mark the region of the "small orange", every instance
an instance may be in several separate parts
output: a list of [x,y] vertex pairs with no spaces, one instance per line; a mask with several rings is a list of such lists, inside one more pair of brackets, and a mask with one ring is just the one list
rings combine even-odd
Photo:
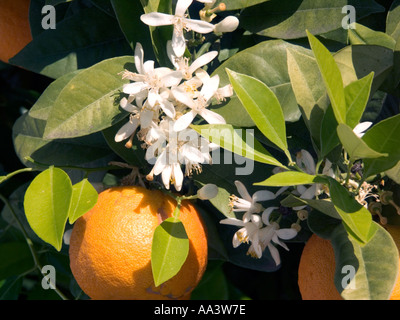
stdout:
[[[334,284],[335,262],[334,251],[330,241],[319,237],[314,234],[307,242],[303,250],[300,261],[298,272],[298,283],[300,292],[303,300],[343,300]],[[385,229],[390,233],[398,249],[400,250],[400,226],[388,225],[384,225]],[[390,297],[390,300],[400,300],[400,277],[398,277]]]
[[200,215],[191,203],[183,201],[179,217],[185,227],[189,240],[189,251],[188,256],[180,271],[172,278],[159,286],[155,288],[151,266],[151,249],[154,230],[162,221],[171,216],[176,206],[176,201],[160,191],[148,189],[136,186],[112,187],[100,193],[96,206],[75,222],[71,235],[69,252],[71,270],[77,282],[83,291],[91,298],[97,300],[148,300],[171,299],[189,299],[191,291],[197,286],[206,268],[208,255],[206,231],[205,226]]
[[8,63],[9,59],[13,57],[27,45],[32,39],[29,20],[29,12],[30,0],[0,0],[0,60]]

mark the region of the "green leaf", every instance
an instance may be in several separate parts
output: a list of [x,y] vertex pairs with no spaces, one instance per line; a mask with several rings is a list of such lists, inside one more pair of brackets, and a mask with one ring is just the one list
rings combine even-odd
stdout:
[[349,193],[347,189],[334,179],[329,179],[329,189],[332,202],[341,217],[346,228],[349,234],[358,241],[362,243],[366,243],[370,240],[371,236],[370,232],[372,220],[370,212],[363,206],[357,202],[353,196]]
[[241,14],[241,23],[245,29],[263,36],[285,39],[294,39],[306,37],[306,30],[308,30],[313,34],[318,35],[342,28],[342,21],[345,16],[342,12],[344,6],[351,5],[355,7],[357,19],[364,17],[376,12],[383,12],[384,8],[372,0],[304,0],[300,1],[286,0],[271,0],[246,9]]
[[[298,197],[294,197],[296,200],[304,204],[309,206],[314,209],[332,218],[340,220],[342,219],[331,200],[327,199],[303,199]],[[299,204],[294,205],[299,207]]]
[[286,172],[281,172],[273,175],[267,179],[261,182],[255,183],[255,185],[259,185],[272,187],[285,186],[306,185],[308,184],[323,183],[327,181],[322,177],[316,176],[301,172],[295,171],[284,171]]
[[129,56],[124,56],[105,60],[87,69],[82,71],[71,80],[63,89],[58,96],[55,102],[49,116],[44,134],[44,139],[72,138],[86,135],[100,131],[111,126],[120,121],[127,113],[120,110],[119,105],[120,93],[124,84],[129,82],[122,79],[120,73],[126,68],[131,68],[134,58]]
[[369,28],[358,23],[355,24],[355,29],[351,28],[348,29],[349,39],[351,45],[363,45],[367,44],[372,45],[377,45],[381,46],[386,47],[393,50],[395,46],[396,42],[392,37],[387,34],[383,32],[373,30]]
[[398,39],[400,36],[400,0],[394,0],[390,8],[387,16],[386,25],[386,33],[393,37],[394,39]]
[[321,125],[321,129],[320,133],[321,135],[320,139],[321,143],[321,157],[327,156],[340,142],[337,132],[338,123],[335,117],[333,110],[331,106],[329,106],[324,115]]
[[30,113],[25,113],[16,121],[13,127],[13,140],[15,152],[23,164],[28,167],[35,167],[43,169],[26,160],[26,157],[30,157],[39,163],[50,164],[57,166],[80,166],[90,163],[94,161],[103,159],[112,155],[112,151],[108,147],[101,134],[97,133],[82,137],[70,139],[66,139],[48,140],[43,138],[43,135],[47,121],[31,117]]
[[222,0],[217,0],[214,6],[215,7],[222,3],[226,4],[226,10],[235,10],[244,8],[249,7],[263,2],[270,1],[268,0],[228,0],[230,1]]
[[325,84],[336,119],[338,123],[346,123],[346,103],[343,84],[342,76],[338,67],[333,57],[329,51],[317,38],[307,31],[308,38],[313,52],[317,61],[318,66]]
[[5,243],[1,243],[0,246],[0,280],[6,279],[11,276],[16,276],[30,270],[34,267],[34,262],[29,248],[25,242],[9,242]]
[[398,184],[400,184],[400,160],[394,167],[386,171],[385,174],[391,179]]
[[366,76],[372,72],[374,72],[374,80],[372,84],[371,92],[374,93],[383,84],[393,67],[393,50],[385,47],[374,45],[356,45],[352,46],[348,46],[334,54],[334,58],[341,72],[345,88],[351,83]]
[[57,23],[55,30],[51,29],[43,31],[38,35],[9,62],[34,72],[42,74],[51,78],[57,78],[62,76],[67,73],[92,66],[92,65],[101,61],[112,57],[130,54],[132,51],[120,29],[117,21],[101,10],[94,7],[82,10],[75,14]]
[[88,180],[89,179],[84,179],[76,184],[72,186],[72,194],[71,203],[68,215],[70,225],[73,224],[78,218],[82,216],[91,209],[92,209],[97,202],[98,197],[98,193],[96,190]]
[[62,90],[80,71],[79,70],[72,72],[68,73],[65,75],[60,77],[52,82],[45,90],[40,96],[39,98],[29,111],[29,115],[34,118],[42,120],[47,120],[51,109],[58,96]]
[[384,157],[372,159],[365,159],[364,164],[364,175],[367,177],[383,172],[392,168],[399,162],[400,158],[399,138],[400,136],[400,115],[396,115],[379,122],[367,131],[362,138],[365,143],[376,151],[382,153],[387,153],[389,157]]
[[191,127],[207,140],[218,145],[227,150],[249,159],[263,163],[286,168],[286,167],[273,157],[261,144],[254,136],[250,129],[245,130],[240,128],[234,128],[232,125],[226,124],[220,125],[192,125]]
[[227,72],[232,85],[239,99],[257,127],[268,139],[282,150],[290,157],[286,137],[286,130],[285,121],[281,106],[278,99],[271,89],[262,82],[253,77],[238,73],[227,69]]
[[[335,254],[336,268],[334,281],[336,287],[344,299],[349,300],[388,300],[392,292],[398,274],[399,262],[399,252],[390,234],[383,227],[372,221],[370,233],[372,235],[367,243],[361,244],[353,238],[349,236],[343,227],[339,226],[331,233],[330,237]],[[344,277],[349,276],[349,272],[342,268],[346,266],[354,267],[355,272],[355,276],[349,283]]]
[[56,250],[60,251],[62,246],[62,242],[65,226],[68,216],[71,201],[72,189],[71,181],[66,173],[60,169],[51,167],[38,175],[31,183],[26,192],[24,200],[24,207],[26,216],[29,223],[34,232],[44,241],[52,245]]
[[[167,66],[171,65],[166,49],[166,45],[168,41],[172,39],[173,26],[166,25],[168,26],[159,26],[157,27],[149,26],[151,40],[153,45],[153,49],[156,57],[159,64],[163,66]],[[172,0],[141,0],[142,5],[145,13],[157,12],[169,14],[172,14]]]
[[319,144],[320,140],[321,123],[325,112],[330,102],[326,98],[326,90],[320,73],[315,58],[292,48],[288,48],[287,53],[287,57],[288,71],[293,91],[295,95],[305,122],[315,142]]
[[340,140],[344,148],[350,156],[351,162],[359,159],[384,157],[387,156],[387,153],[380,153],[369,147],[367,143],[357,136],[349,126],[345,124],[339,124],[337,128],[337,133]]
[[172,217],[165,220],[155,229],[152,242],[151,263],[154,281],[157,287],[177,274],[186,260],[189,250],[189,241],[184,226],[181,221],[177,218]]
[[346,114],[346,123],[352,130],[359,123],[361,119],[367,105],[370,95],[372,82],[374,77],[374,73],[372,71],[369,75],[361,79],[351,83],[344,88],[347,109]]
[[[294,122],[299,119],[301,114],[291,85],[287,67],[287,49],[291,48],[302,53],[312,56],[312,52],[308,49],[280,40],[272,40],[262,42],[256,45],[243,50],[237,53],[219,66],[211,75],[219,74],[221,87],[230,83],[226,70],[227,69],[253,77],[259,80],[265,84],[274,92],[280,103],[286,121],[290,122]],[[254,123],[243,107],[237,96],[235,94],[225,102],[210,109],[220,114],[225,118],[226,122],[238,127],[253,127]]]
[[137,42],[141,43],[144,49],[144,51],[148,60],[155,60],[152,56],[153,49],[151,41],[149,37],[148,31],[148,26],[141,22],[140,17],[144,12],[143,8],[139,1],[121,0],[110,0],[113,8],[122,31],[124,35],[133,51],[134,50]]

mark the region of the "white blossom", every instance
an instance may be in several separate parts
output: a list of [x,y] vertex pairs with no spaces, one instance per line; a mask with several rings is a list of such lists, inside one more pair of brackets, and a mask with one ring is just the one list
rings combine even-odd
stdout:
[[372,124],[372,122],[365,121],[367,122],[362,122],[356,125],[353,131],[359,138],[362,138],[365,133],[365,132]]
[[174,15],[156,12],[152,12],[141,16],[141,20],[146,24],[152,26],[174,25],[174,30],[172,38],[172,46],[176,55],[176,56],[180,57],[184,54],[186,47],[185,39],[183,31],[184,30],[188,31],[192,30],[198,33],[202,33],[203,34],[212,32],[215,26],[207,22],[193,19],[189,19],[186,15],[186,11],[193,1],[194,0],[178,0],[176,6]]

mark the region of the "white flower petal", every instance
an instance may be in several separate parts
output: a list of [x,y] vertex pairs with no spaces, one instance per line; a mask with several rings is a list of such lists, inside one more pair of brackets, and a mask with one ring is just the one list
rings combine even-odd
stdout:
[[251,203],[252,202],[252,198],[248,192],[246,188],[242,182],[238,180],[237,180],[234,182],[239,194],[240,194],[241,198]]
[[202,163],[204,160],[202,153],[197,149],[187,144],[186,144],[182,146],[182,156],[188,160],[195,163]]
[[143,65],[143,70],[145,74],[150,74],[154,71],[154,67],[155,63],[153,60],[150,60],[146,61]]
[[138,108],[130,103],[129,103],[128,99],[126,99],[125,97],[121,99],[120,103],[120,107],[126,111],[132,113],[139,111],[139,108]]
[[221,219],[220,224],[223,224],[235,226],[242,226],[240,227],[244,226],[244,222],[241,220],[234,218],[227,218],[222,220]]
[[267,207],[269,208],[265,209],[262,215],[262,220],[265,225],[271,225],[270,221],[269,220],[271,213],[275,210],[279,208],[277,207]]
[[182,17],[184,16],[186,11],[191,4],[192,4],[193,0],[178,0],[176,6],[175,11],[175,15],[178,16]]
[[178,132],[187,128],[192,122],[196,115],[196,114],[197,113],[192,110],[182,116],[174,123],[173,130],[177,132]]
[[159,100],[159,95],[157,91],[153,89],[151,90],[150,90],[148,94],[148,98],[147,101],[150,106],[151,108],[152,106],[152,109]]
[[173,71],[175,72],[170,72],[170,73],[166,75],[161,78],[161,83],[162,81],[163,86],[167,87],[171,87],[176,86],[179,84],[182,79],[182,73],[179,71]]
[[143,64],[144,58],[144,51],[142,45],[139,43],[137,43],[135,47],[135,55],[134,53],[135,66],[139,74],[144,74]]
[[313,175],[317,173],[316,172],[315,162],[311,154],[307,151],[302,149],[296,159],[296,161],[299,167],[304,167],[305,171],[309,174]]
[[365,121],[367,122],[362,122],[356,125],[353,131],[357,136],[361,138],[364,134],[364,133],[372,124],[372,122]]
[[266,190],[260,190],[254,193],[252,198],[254,202],[259,202],[271,200],[275,199],[276,196],[275,195],[273,192]]
[[214,32],[217,33],[234,32],[232,31],[236,30],[239,24],[239,19],[234,16],[228,16],[225,18],[220,22],[215,25]]
[[190,98],[187,93],[180,88],[174,88],[176,89],[172,89],[172,93],[176,100],[177,100],[182,103],[191,108],[194,108],[195,105],[193,99]]
[[180,33],[174,32],[172,38],[172,47],[177,57],[182,57],[184,54],[186,48],[186,44],[183,32],[178,32]]
[[188,28],[198,33],[206,34],[214,31],[214,25],[210,23],[204,21],[191,19],[185,19],[185,23]]
[[275,233],[272,238],[271,240],[276,244],[282,247],[288,251],[289,251],[289,249],[285,243],[281,241],[280,240],[278,237],[279,236]]
[[146,84],[142,82],[132,82],[134,83],[125,84],[123,87],[123,91],[124,93],[133,95],[137,94],[148,87],[147,84]]
[[144,23],[151,26],[160,26],[169,25],[173,24],[173,16],[168,14],[156,12],[152,12],[150,13],[141,15],[140,20]]
[[172,119],[175,117],[175,109],[173,103],[165,99],[164,99],[160,101],[159,100],[160,106],[166,115]]
[[218,51],[211,51],[205,54],[204,54],[195,60],[190,66],[187,73],[192,74],[198,69],[212,61],[218,54]]
[[225,124],[226,122],[224,118],[220,115],[213,111],[203,108],[199,114],[210,124]]
[[115,142],[120,142],[130,137],[136,130],[139,124],[139,122],[136,118],[134,119],[129,121],[121,127],[118,131],[115,136]]
[[276,231],[277,236],[281,239],[285,240],[289,240],[295,238],[297,234],[297,232],[295,229],[291,228],[284,228]]
[[165,149],[158,158],[153,168],[154,175],[159,175],[164,169],[167,165],[167,153]]
[[153,113],[151,110],[145,110],[141,112],[140,117],[140,122],[141,128],[146,128],[150,126],[152,122],[154,114]]
[[183,178],[184,180],[183,173],[179,164],[175,163],[174,165],[173,163],[173,167],[174,185],[176,190],[179,191],[181,190],[183,183]]
[[280,265],[281,261],[278,249],[273,245],[270,243],[269,245],[268,243],[268,248],[272,257],[274,260],[277,266]]
[[211,97],[213,97],[216,92],[218,88],[220,79],[218,75],[216,75],[212,77],[207,81],[205,82],[200,92],[201,94],[205,99],[207,101],[211,99]]
[[172,172],[172,167],[173,166],[169,165],[165,167],[161,174],[162,176],[162,180],[164,185],[166,189],[168,189],[170,188],[170,184]]

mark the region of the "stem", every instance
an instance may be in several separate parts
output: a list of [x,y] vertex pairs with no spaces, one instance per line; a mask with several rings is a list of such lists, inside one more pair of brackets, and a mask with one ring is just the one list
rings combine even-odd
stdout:
[[14,176],[21,173],[28,172],[36,171],[35,169],[31,168],[22,168],[24,169],[20,169],[8,174],[8,175],[1,177],[0,182],[0,184]]
[[[31,253],[34,263],[35,267],[31,270],[28,272],[32,272],[35,268],[41,273],[42,273],[42,267],[40,263],[39,258],[35,249],[32,241],[28,236],[25,230],[14,209],[11,205],[7,198],[6,198],[1,194],[0,193],[0,198],[9,209],[13,217],[17,223],[25,239]],[[55,292],[59,295],[61,299],[65,300],[69,300],[68,299],[59,289],[55,287]]]
[[[59,166],[58,168],[65,170],[78,170],[86,172],[86,174],[88,174],[92,172],[104,171],[113,170],[119,170],[122,168],[118,166],[112,166],[108,165],[110,166],[97,167],[93,168],[86,168],[74,166]],[[25,157],[25,160],[29,161],[39,166],[45,167],[49,167],[52,165],[45,164],[38,162],[30,157]]]

